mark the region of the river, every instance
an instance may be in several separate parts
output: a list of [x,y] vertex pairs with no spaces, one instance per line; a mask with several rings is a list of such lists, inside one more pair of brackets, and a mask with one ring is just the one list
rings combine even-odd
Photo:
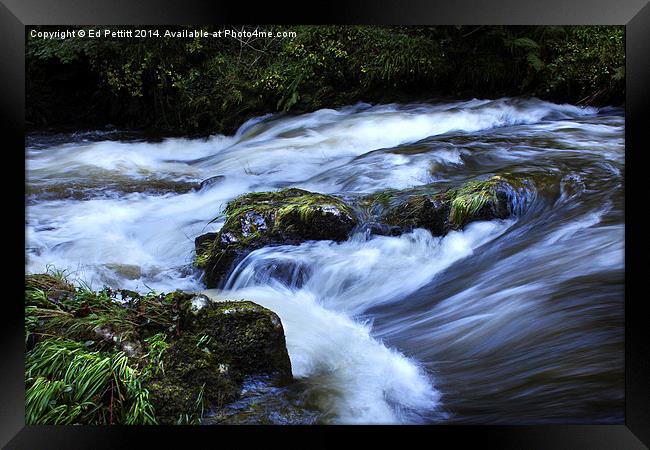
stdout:
[[[534,99],[505,98],[442,103],[375,105],[362,104],[299,115],[268,115],[245,122],[235,135],[193,139],[173,138],[155,141],[110,130],[26,136],[26,272],[41,272],[53,267],[96,289],[103,285],[145,291],[199,290],[216,299],[249,299],[269,308],[282,318],[296,385],[285,388],[250,382],[243,403],[233,406],[234,415],[256,403],[267,404],[271,423],[477,423],[481,424],[624,423],[624,110],[558,105]],[[212,221],[231,199],[242,193],[293,187],[344,197],[369,222],[379,212],[363,207],[362,196],[387,189],[402,189],[435,183],[442,189],[473,179],[503,172],[528,176],[535,187],[516,216],[509,219],[478,222],[439,238],[420,228],[398,237],[372,235],[361,226],[346,242],[314,241],[300,245],[262,248],[250,254],[232,273],[224,290],[206,290],[192,264],[195,236],[221,228],[223,221]],[[196,183],[218,175],[211,184],[195,190]]]

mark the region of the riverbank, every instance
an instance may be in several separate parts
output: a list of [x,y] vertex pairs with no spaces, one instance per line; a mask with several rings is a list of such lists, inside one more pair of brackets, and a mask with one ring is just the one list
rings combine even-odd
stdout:
[[46,274],[27,275],[25,279],[26,424],[146,425],[201,424],[205,416],[219,415],[221,409],[239,399],[244,382],[289,383],[292,377],[282,324],[274,313],[249,301],[214,302],[202,295],[180,292],[141,295],[133,291],[104,288],[98,291],[70,284],[63,272],[52,271]]
[[279,39],[250,38],[245,45],[238,39],[183,39],[173,38],[47,40],[32,38],[27,39],[26,119],[29,130],[62,129],[70,127],[95,129],[110,126],[162,136],[205,136],[217,133],[232,134],[246,120],[269,113],[285,112],[293,115],[362,102],[377,104],[481,98],[494,99],[505,96],[533,96],[558,103],[586,105],[620,105],[624,100],[624,27],[606,26],[549,27],[545,26],[374,27],[363,26],[297,26],[273,28],[277,31],[292,31],[296,36]]

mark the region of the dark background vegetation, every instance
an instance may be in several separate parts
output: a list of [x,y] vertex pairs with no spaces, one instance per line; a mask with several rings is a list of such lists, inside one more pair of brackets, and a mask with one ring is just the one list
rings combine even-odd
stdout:
[[[259,30],[296,31],[296,38],[141,38],[44,40],[27,36],[26,55],[26,119],[29,130],[97,128],[109,125],[126,129],[140,129],[165,135],[233,133],[245,119],[271,112],[301,113],[327,107],[337,107],[361,101],[386,103],[445,98],[461,99],[529,95],[556,102],[584,105],[621,105],[624,101],[624,26],[428,26],[424,27],[320,26],[296,26],[288,27],[260,27]],[[213,31],[221,27],[172,27],[176,29]],[[256,27],[230,27],[232,29],[254,31]],[[134,29],[147,27],[101,27],[92,28]],[[62,27],[38,27],[51,32]]]

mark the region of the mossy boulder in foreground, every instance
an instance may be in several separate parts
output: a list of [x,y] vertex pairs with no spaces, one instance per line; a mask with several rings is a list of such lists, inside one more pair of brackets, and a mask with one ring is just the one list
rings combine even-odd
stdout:
[[26,419],[28,424],[166,424],[199,423],[206,412],[214,411],[239,398],[243,381],[257,377],[271,378],[281,384],[291,379],[291,369],[281,321],[275,313],[249,301],[214,302],[204,296],[182,292],[142,295],[129,291],[69,289],[66,297],[56,303],[48,299],[40,282],[47,280],[54,285],[57,279],[48,275],[26,276]]
[[340,241],[345,240],[358,222],[356,214],[346,203],[335,197],[291,188],[275,192],[257,192],[244,195],[229,202],[224,212],[226,220],[221,230],[217,233],[210,233],[198,237],[195,241],[196,252],[195,267],[205,270],[205,282],[208,287],[217,287],[223,284],[236,265],[249,253],[255,249],[270,245],[296,245],[309,240],[327,240]]
[[459,187],[444,192],[432,194],[416,194],[409,196],[402,202],[386,210],[380,218],[380,222],[391,227],[392,234],[397,234],[417,228],[424,228],[430,231],[435,236],[443,235],[452,230],[461,229],[470,222],[482,220],[505,219],[514,213],[515,206],[524,196],[523,191],[526,187],[526,181],[497,175],[482,181],[470,181]]
[[[282,324],[276,314],[252,302],[211,302],[200,296],[184,304],[185,311],[181,314],[180,335],[173,339],[170,347],[165,353],[161,361],[165,370],[147,384],[156,412],[156,416],[161,423],[172,423],[178,419],[179,411],[196,411],[197,397],[202,396],[213,410],[239,398],[242,383],[246,377],[272,375],[288,381],[291,377],[291,367],[287,352]],[[194,309],[192,303],[202,305],[200,310]]]

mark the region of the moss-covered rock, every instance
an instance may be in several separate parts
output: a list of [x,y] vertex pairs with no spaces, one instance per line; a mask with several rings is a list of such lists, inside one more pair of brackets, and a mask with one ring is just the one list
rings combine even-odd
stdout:
[[291,379],[291,368],[282,325],[278,316],[271,311],[251,302],[212,302],[201,297],[184,298],[180,304],[181,310],[179,326],[180,334],[171,342],[161,361],[165,371],[144,385],[149,388],[152,401],[156,407],[156,416],[160,423],[174,423],[183,420],[183,414],[198,408],[214,410],[238,398],[242,383],[247,377],[272,375],[280,381]]
[[415,228],[424,228],[429,230],[434,235],[440,235],[444,234],[447,227],[446,220],[449,214],[449,203],[444,202],[444,198],[440,196],[416,195],[409,198],[402,203],[386,212],[380,221],[392,227],[394,233],[398,230],[400,232],[409,231]]
[[526,187],[527,181],[515,178],[496,175],[486,180],[470,181],[459,187],[442,192],[431,194],[417,194],[407,197],[404,201],[393,207],[387,209],[380,218],[380,222],[389,226],[398,227],[403,232],[418,228],[424,228],[428,230],[434,235],[443,235],[452,230],[460,229],[471,222],[481,220],[504,219],[512,215],[514,211],[514,205],[525,195],[523,191]]
[[345,240],[358,221],[356,214],[346,203],[336,197],[291,188],[275,192],[259,192],[246,194],[229,202],[224,212],[226,221],[218,234],[211,233],[198,237],[195,242],[196,252],[195,266],[205,270],[205,282],[208,287],[216,287],[224,283],[227,277],[237,263],[253,250],[264,246],[285,244],[296,245],[309,240],[329,240],[340,241]]
[[[291,379],[291,369],[281,321],[274,312],[248,301],[214,302],[204,296],[179,291],[167,294],[150,294],[145,296],[129,291],[73,289],[68,296],[57,303],[47,300],[42,289],[44,277],[29,275],[26,279],[26,349],[30,370],[26,375],[28,392],[34,400],[28,411],[31,423],[155,423],[163,424],[198,423],[206,410],[218,411],[222,406],[239,398],[243,381],[252,377],[271,377],[280,384]],[[80,361],[95,361],[92,369],[102,376],[96,379],[97,387],[86,397],[76,394],[78,387],[66,376],[68,368]],[[40,408],[37,400],[45,395],[52,396],[51,406]],[[69,415],[71,411],[85,411],[89,403],[88,415]],[[53,355],[53,361],[42,361],[45,354]],[[69,360],[62,361],[58,355],[71,354]],[[138,401],[141,414],[133,411]],[[114,391],[124,385],[123,392]]]

